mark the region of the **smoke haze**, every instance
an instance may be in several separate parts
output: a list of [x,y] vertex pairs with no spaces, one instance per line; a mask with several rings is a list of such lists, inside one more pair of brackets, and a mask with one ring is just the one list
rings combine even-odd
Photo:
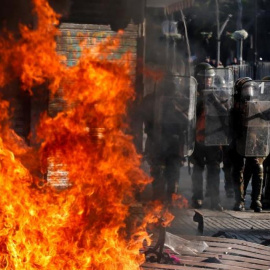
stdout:
[[[18,23],[26,24],[28,25],[33,23],[32,4],[32,0],[1,0],[0,19],[0,26],[1,30],[4,27],[11,31],[18,32]],[[71,0],[50,0],[49,2],[56,12],[61,14],[63,17],[68,16],[69,11],[71,3]]]

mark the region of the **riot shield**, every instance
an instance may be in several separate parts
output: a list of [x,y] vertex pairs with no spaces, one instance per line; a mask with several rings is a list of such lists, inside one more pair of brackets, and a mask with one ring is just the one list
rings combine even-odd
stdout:
[[241,135],[238,139],[237,144],[237,149],[238,153],[244,156],[249,157],[266,157],[269,153],[270,127],[270,81],[255,81],[258,86],[258,91],[256,91],[249,101],[246,102],[244,111],[243,112],[242,127],[243,127]]
[[205,110],[205,145],[209,146],[220,145],[228,145],[231,141],[229,129],[229,115],[232,104],[233,80],[233,74],[231,69],[227,68],[216,68],[214,74],[212,81],[212,85],[207,88],[203,90],[203,95]]
[[160,82],[156,84],[155,102],[154,115],[155,113],[154,127],[157,144],[161,150],[161,154],[166,156],[167,154],[174,155],[179,155],[183,157],[191,155],[194,149],[195,139],[195,131],[196,119],[195,115],[197,83],[195,77],[167,76]]

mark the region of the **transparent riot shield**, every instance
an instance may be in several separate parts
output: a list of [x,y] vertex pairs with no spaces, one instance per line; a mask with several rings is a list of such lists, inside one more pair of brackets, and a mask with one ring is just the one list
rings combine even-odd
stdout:
[[232,105],[233,79],[233,73],[231,69],[227,68],[215,68],[212,78],[212,83],[208,88],[203,90],[203,94],[205,110],[205,145],[209,146],[220,145],[228,145],[231,140],[229,129],[229,116]]
[[155,106],[154,110],[155,114],[154,128],[155,132],[155,136],[157,139],[157,147],[160,147],[162,154],[166,155],[167,153],[179,155],[184,157],[191,155],[194,149],[195,139],[195,134],[196,116],[195,118],[196,100],[197,82],[194,77],[168,76],[156,84],[155,102]]
[[238,153],[246,157],[250,156],[263,157],[267,156],[269,153],[270,127],[270,82],[266,81],[255,81],[258,86],[258,91],[254,91],[253,95],[250,100],[245,103],[243,114],[243,129],[237,143],[237,149]]

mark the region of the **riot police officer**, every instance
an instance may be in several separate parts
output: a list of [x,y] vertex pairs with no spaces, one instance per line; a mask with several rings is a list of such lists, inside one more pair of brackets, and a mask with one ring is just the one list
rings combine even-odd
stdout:
[[215,104],[219,106],[219,110],[227,110],[219,104],[215,96],[211,91],[205,95],[204,90],[214,88],[214,82],[215,70],[209,63],[199,63],[195,69],[195,77],[198,83],[198,90],[196,110],[196,115],[197,119],[196,126],[196,138],[194,151],[190,158],[190,162],[193,164],[192,179],[192,192],[193,190],[192,203],[194,208],[201,208],[203,204],[203,173],[206,166],[207,172],[206,178],[209,196],[211,200],[211,208],[222,211],[223,209],[220,203],[219,191],[220,177],[220,164],[222,161],[222,154],[221,147],[216,145],[210,146],[205,145],[205,123],[206,119],[205,108],[205,98]]
[[172,194],[178,193],[178,184],[180,176],[180,168],[183,164],[186,156],[193,146],[187,145],[192,141],[189,130],[190,123],[195,122],[195,107],[193,114],[189,106],[191,98],[194,102],[196,91],[196,80],[193,78],[182,78],[168,72],[161,81],[155,83],[155,88],[153,92],[145,96],[142,105],[142,114],[144,125],[144,130],[147,135],[145,147],[145,157],[150,166],[150,172],[153,179],[152,185],[153,195],[153,200],[160,200],[164,202],[170,203],[172,199]]
[[[234,194],[233,183],[231,172],[232,168],[232,165],[231,160],[229,154],[230,149],[229,145],[225,144],[227,145],[222,145],[222,162],[223,166],[222,168],[224,175],[224,187],[226,194],[227,198],[233,198]],[[215,86],[220,87],[227,87],[225,79],[219,75],[216,75],[214,79],[214,82]],[[228,110],[229,112],[229,108],[227,108]],[[231,92],[230,95],[232,94]]]
[[[270,155],[269,155],[264,159],[263,164],[264,171],[264,175],[263,188],[264,186],[262,202],[264,210],[265,209],[269,209],[270,207]],[[269,81],[270,83],[270,76],[266,76],[261,79],[264,81]]]
[[262,212],[262,207],[261,200],[263,181],[263,168],[262,164],[263,160],[261,143],[258,135],[258,123],[254,129],[252,129],[252,124],[251,120],[257,121],[254,113],[251,118],[250,113],[252,112],[256,112],[258,102],[252,102],[257,100],[258,94],[258,84],[249,77],[244,77],[236,80],[234,87],[234,105],[231,113],[233,137],[230,154],[233,166],[232,171],[232,175],[234,183],[235,199],[235,204],[232,210],[239,211],[245,211],[245,192],[249,181],[244,182],[244,168],[246,168],[245,174],[245,178],[249,180],[252,174],[252,199],[251,208],[256,212]]

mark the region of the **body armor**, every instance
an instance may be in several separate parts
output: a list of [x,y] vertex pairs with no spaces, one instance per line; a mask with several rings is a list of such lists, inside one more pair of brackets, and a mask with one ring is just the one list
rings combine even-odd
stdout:
[[246,81],[237,92],[235,96],[235,106],[237,109],[239,115],[238,116],[237,145],[237,152],[241,155],[247,157],[266,157],[269,153],[270,125],[270,82],[266,81]]
[[168,76],[157,85],[155,96],[154,115],[154,132],[156,139],[156,144],[161,146],[161,154],[164,155],[169,151],[170,154],[176,150],[175,154],[179,154],[184,157],[189,155],[193,152],[195,140],[194,136],[196,116],[195,115],[196,93],[197,84],[195,79],[192,77]]
[[203,91],[203,97],[205,109],[205,145],[209,146],[220,145],[229,145],[231,139],[229,129],[229,117],[232,104],[233,80],[233,74],[231,69],[225,68],[216,68],[218,69],[213,69],[215,73],[213,77],[213,84],[202,91]]

